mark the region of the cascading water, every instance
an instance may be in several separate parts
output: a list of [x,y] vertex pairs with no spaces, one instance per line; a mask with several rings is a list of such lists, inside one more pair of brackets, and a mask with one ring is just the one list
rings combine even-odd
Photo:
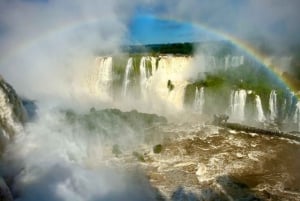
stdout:
[[244,64],[244,56],[233,56],[229,55],[224,58],[224,62],[225,70],[229,68],[230,67],[237,67]]
[[240,65],[244,65],[244,56],[240,56]]
[[194,109],[195,111],[201,114],[203,113],[203,107],[205,102],[204,95],[204,87],[201,87],[199,91],[199,88],[196,88],[195,94],[194,105],[193,103]]
[[270,116],[270,120],[272,121],[276,120],[278,114],[277,103],[277,95],[275,90],[272,90],[270,94],[269,103]]
[[90,93],[94,95],[99,97],[104,100],[108,100],[111,99],[111,95],[112,75],[112,57],[97,57],[96,59],[95,66],[93,70],[95,72],[91,72],[91,75],[89,81],[89,85]]
[[21,101],[12,87],[8,84],[0,77],[0,130],[2,130],[4,135],[9,139],[14,136],[15,133],[19,132],[22,128],[22,124],[25,120],[27,115],[25,109],[24,109]]
[[264,122],[266,120],[263,110],[261,101],[260,96],[256,95],[255,98],[257,113],[257,121],[262,122]]
[[226,70],[231,66],[229,64],[230,56],[226,56],[224,59],[224,63],[225,69]]
[[[174,108],[181,111],[184,107],[184,99],[185,89],[188,83],[184,76],[186,72],[188,72],[191,65],[191,57],[185,57],[161,56],[158,63],[157,67],[151,69],[158,69],[153,72],[151,79],[149,77],[148,85],[148,89],[155,98],[164,102],[168,108]],[[170,88],[168,85],[168,83],[173,86]]]
[[146,57],[142,57],[140,63],[140,86],[142,95],[145,100],[147,97],[147,72],[146,63],[147,59]]
[[[220,129],[212,125],[204,125],[203,122],[191,123],[186,119],[182,118],[187,124],[177,124],[177,121],[159,125],[144,123],[153,121],[145,114],[137,115],[136,111],[128,112],[122,112],[115,109],[107,109],[101,112],[94,109],[81,115],[76,110],[73,114],[59,107],[57,111],[39,111],[37,120],[29,124],[24,131],[25,135],[21,136],[13,145],[6,156],[9,160],[22,161],[16,175],[16,183],[12,185],[20,201],[27,200],[41,200],[46,197],[51,200],[157,200],[156,192],[172,196],[168,200],[177,200],[179,193],[186,193],[176,189],[182,186],[189,186],[189,190],[196,193],[197,198],[191,193],[183,198],[198,200],[236,200],[247,197],[253,199],[252,190],[243,187],[249,183],[240,185],[228,175],[237,175],[241,181],[250,174],[256,174],[263,178],[258,183],[255,193],[259,194],[264,191],[265,197],[275,196],[273,182],[277,182],[279,187],[287,185],[287,189],[291,189],[298,180],[290,181],[284,181],[281,177],[293,178],[294,174],[281,166],[274,166],[273,162],[292,165],[291,161],[296,158],[297,152],[291,157],[276,159],[284,153],[294,153],[294,148],[299,149],[298,145],[275,137],[245,134],[241,132],[226,129]],[[184,73],[189,70],[191,57],[175,56],[162,56],[157,63],[155,57],[145,57],[141,59],[140,75],[134,75],[132,64],[132,59],[128,59],[124,76],[124,83],[120,78],[121,95],[127,94],[128,84],[132,76],[140,76],[140,82],[141,90],[147,94],[147,99],[153,99],[152,105],[163,102],[163,109],[167,106],[174,111],[183,110],[185,90],[188,83]],[[99,58],[97,71],[93,89],[102,97],[111,94],[112,74],[112,58]],[[240,122],[245,120],[245,109],[247,93],[244,89],[231,92],[231,119]],[[203,114],[204,96],[204,87],[196,89],[194,100],[194,108]],[[256,96],[257,119],[263,122],[264,116],[260,96]],[[153,140],[166,150],[154,155]],[[293,120],[299,124],[300,114],[300,104],[297,104],[297,110]],[[290,193],[284,190],[280,198],[288,195],[295,196],[297,192]],[[152,67],[151,75],[147,70],[148,60]],[[136,175],[137,166],[142,169],[140,175]],[[0,107],[7,97],[0,97]],[[223,189],[226,189],[226,195],[229,199],[224,199]],[[214,192],[218,192],[219,189],[221,194],[210,196]],[[297,170],[300,165],[289,168]],[[198,191],[205,186],[206,189],[200,192]],[[143,103],[142,107],[149,106]],[[100,89],[106,90],[105,94]],[[267,180],[272,176],[272,181]],[[262,168],[256,168],[258,164]],[[136,121],[145,118],[140,122]],[[134,171],[134,175],[129,174]]]
[[131,58],[129,58],[126,66],[124,79],[123,84],[122,95],[125,97],[127,94],[128,86],[130,82],[129,76],[133,68],[133,59]]
[[296,109],[293,119],[295,124],[297,124],[297,128],[299,132],[300,130],[300,101],[298,101],[296,105]]
[[239,66],[239,57],[237,56],[233,56],[231,61],[231,65],[232,67],[236,67]]
[[245,120],[245,109],[247,93],[246,90],[240,90],[236,91],[232,91],[231,96],[231,101],[230,99],[231,107],[231,116],[230,118],[235,121],[242,122]]

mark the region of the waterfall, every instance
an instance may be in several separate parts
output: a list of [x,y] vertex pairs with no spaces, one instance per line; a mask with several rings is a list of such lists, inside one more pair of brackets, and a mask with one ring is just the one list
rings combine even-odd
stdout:
[[182,82],[180,83],[176,83],[174,89],[170,91],[169,91],[167,99],[168,104],[173,108],[180,110],[182,110],[184,105],[184,97],[187,83],[186,82]]
[[277,106],[277,95],[275,90],[272,90],[270,94],[269,103],[270,116],[270,120],[274,121],[277,117],[278,113]]
[[129,58],[126,66],[124,79],[123,84],[123,86],[122,95],[125,97],[127,93],[128,87],[128,86],[130,82],[129,76],[133,68],[133,59],[131,58]]
[[257,120],[260,122],[264,122],[266,119],[264,115],[264,114],[261,101],[260,97],[257,95],[256,94],[255,98],[257,113]]
[[226,56],[225,59],[225,70],[226,70],[230,67],[230,63],[229,65],[230,62],[229,59],[230,61],[230,56]]
[[298,101],[296,105],[296,109],[293,119],[295,124],[296,123],[297,124],[297,128],[299,132],[300,130],[300,101]]
[[241,122],[244,121],[245,115],[245,109],[246,99],[247,95],[246,90],[239,90],[237,91],[232,91],[231,96],[231,101],[230,99],[231,107],[231,117],[233,120]]
[[[192,65],[191,61],[192,61],[191,57],[179,56],[161,56],[158,58],[158,62],[156,65],[156,60],[151,56],[152,76],[147,78],[146,87],[147,85],[147,93],[150,94],[151,92],[151,96],[148,96],[148,100],[151,100],[156,103],[158,101],[164,105],[164,109],[168,107],[168,109],[176,110],[182,110],[184,107],[184,99],[185,89],[188,83],[185,76],[187,71],[188,73]],[[168,88],[168,83],[172,85],[172,89]],[[141,71],[141,79],[143,75]],[[141,66],[142,68],[142,61]]]
[[203,107],[205,102],[204,95],[204,87],[201,87],[200,90],[196,87],[195,97],[193,107],[194,105],[194,109],[195,111],[200,113],[201,115],[203,112]]
[[101,97],[101,99],[111,99],[111,95],[112,75],[112,57],[97,57],[96,60],[95,68],[92,70],[95,72],[91,72],[91,76],[89,80],[89,86],[90,92],[94,95]]
[[238,67],[240,64],[240,57],[238,56],[232,56],[231,66],[234,67]]
[[147,58],[146,57],[142,57],[140,63],[140,85],[141,91],[143,98],[147,98],[147,77],[146,60]]
[[21,101],[12,87],[8,84],[0,77],[0,135],[4,135],[7,139],[11,139],[14,135],[22,129],[22,124],[26,119],[27,116],[24,108]]
[[240,65],[244,65],[244,56],[240,56]]
[[226,56],[224,60],[225,62],[224,61],[225,70],[229,68],[230,67],[237,67],[244,64],[244,56],[233,56],[227,55],[229,56]]

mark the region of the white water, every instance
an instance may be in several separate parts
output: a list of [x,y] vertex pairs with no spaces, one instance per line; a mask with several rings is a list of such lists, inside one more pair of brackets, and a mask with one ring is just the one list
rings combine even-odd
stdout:
[[129,76],[133,68],[133,59],[131,58],[129,58],[126,66],[124,78],[123,85],[122,93],[123,97],[126,97],[128,88],[128,86],[130,82]]
[[277,95],[275,90],[272,90],[270,94],[269,101],[270,118],[270,120],[274,121],[277,117],[278,113],[277,104]]
[[239,122],[243,122],[245,119],[245,109],[247,93],[246,90],[240,90],[236,91],[232,91],[230,99],[231,116],[229,117],[233,120]]
[[[105,201],[110,200],[114,201],[125,200],[150,200],[154,193],[142,173],[135,172],[132,176],[125,168],[114,165],[115,159],[111,151],[113,143],[132,145],[139,144],[136,135],[134,139],[131,133],[126,130],[118,130],[118,126],[111,128],[107,127],[103,124],[103,129],[109,132],[112,131],[123,133],[118,138],[111,141],[105,136],[103,132],[87,130],[84,125],[79,122],[75,125],[71,125],[66,122],[63,114],[52,109],[52,111],[41,111],[37,120],[27,125],[23,135],[19,135],[16,141],[8,150],[5,157],[7,161],[5,172],[13,173],[15,167],[17,171],[13,174],[19,176],[14,184],[14,190],[20,193],[19,201],[25,201],[40,200],[51,201],[55,200],[74,201],[94,200]],[[120,120],[111,118],[110,121],[120,123]],[[14,162],[10,168],[9,164],[10,160]],[[103,123],[99,120],[98,125]]]
[[232,56],[231,66],[233,67],[237,67],[241,65],[241,61],[240,56]]
[[298,128],[297,128],[299,132],[300,130],[300,101],[298,101],[296,105],[296,110],[293,118],[294,122],[295,123],[296,123]]
[[194,105],[193,103],[194,109],[195,111],[201,114],[203,113],[203,107],[205,102],[204,91],[204,87],[201,87],[199,91],[199,88],[196,88],[195,94]]
[[[184,101],[185,89],[188,83],[185,76],[189,71],[191,67],[191,57],[185,57],[161,56],[159,62],[155,72],[153,69],[153,74],[148,80],[147,84],[149,93],[151,93],[151,97],[148,99],[154,98],[159,101],[163,104],[165,109],[168,108],[172,110],[184,110]],[[169,90],[168,85],[169,80],[174,87],[172,90]]]
[[262,122],[264,122],[266,120],[263,110],[261,100],[259,96],[257,95],[256,94],[255,98],[257,113],[257,121]]
[[147,74],[146,63],[147,59],[146,57],[142,57],[140,63],[140,86],[142,95],[144,99],[147,99],[147,92],[148,84],[147,79],[148,81]]
[[[12,155],[22,164],[16,182],[16,190],[21,192],[19,200],[35,200],[44,198],[46,200],[112,200],[155,200],[154,195],[148,183],[141,179],[139,174],[130,176],[126,171],[122,162],[119,168],[114,166],[113,162],[118,160],[111,153],[111,148],[114,142],[106,142],[99,133],[89,133],[79,125],[72,127],[65,124],[64,119],[59,112],[39,113],[39,118],[34,122],[28,124],[24,136],[19,136],[11,150],[14,154],[7,153],[10,160]],[[190,68],[190,57],[162,57],[155,71],[151,77],[146,70],[146,57],[141,64],[141,88],[157,101],[157,99],[164,102],[173,110],[183,110],[184,95],[187,82],[183,75]],[[95,93],[100,96],[110,96],[112,79],[112,58],[99,58],[97,62],[99,64],[97,70]],[[222,160],[222,153],[210,159],[207,168],[199,163],[197,173],[203,180],[208,173],[209,168],[215,167],[217,174],[225,174],[233,163],[239,171],[241,158],[245,155],[237,153],[239,159],[225,167],[228,161]],[[232,118],[237,121],[243,121],[247,94],[245,90],[232,91],[231,98],[231,106]],[[113,140],[131,145],[139,144],[134,141],[124,141],[133,138],[127,131],[119,130],[125,138]],[[204,101],[204,88],[198,90],[199,104],[202,112]],[[6,97],[1,97],[0,105],[7,110],[11,107],[6,102]],[[169,90],[167,85],[169,79],[174,86],[174,90]],[[233,137],[224,144],[236,143]],[[222,143],[212,143],[215,147],[222,146]],[[178,167],[182,164],[175,166],[171,163],[170,168]],[[186,127],[183,132],[187,132],[190,127]],[[260,160],[249,155],[250,159]],[[247,147],[246,142],[240,147]],[[165,160],[170,163],[170,156]],[[152,67],[155,60],[151,58]],[[219,129],[214,127],[218,134]],[[295,118],[299,121],[299,115]],[[244,166],[245,170],[250,166]],[[300,113],[300,103],[298,107]],[[115,122],[115,118],[110,121]],[[181,158],[186,157],[182,154]]]
[[244,64],[244,56],[233,56],[229,55],[225,57],[224,60],[225,60],[224,63],[225,69],[227,69],[231,67],[236,67],[240,66]]
[[[0,79],[0,129],[7,138],[9,139],[14,136],[14,134],[20,132],[22,128],[22,124],[25,120],[27,116],[20,99],[19,98],[13,88],[9,85],[1,78]],[[1,132],[0,133],[1,136]]]
[[111,95],[112,75],[112,57],[97,57],[95,62],[95,66],[91,75],[89,80],[89,84],[90,93],[104,100],[109,100],[111,99]]

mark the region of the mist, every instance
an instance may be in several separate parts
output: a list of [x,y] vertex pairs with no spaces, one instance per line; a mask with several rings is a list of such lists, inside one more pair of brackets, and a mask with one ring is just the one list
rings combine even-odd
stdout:
[[[159,68],[159,74],[153,77],[152,84],[142,86],[148,94],[139,100],[134,96],[126,98],[117,96],[118,101],[112,100],[102,100],[90,93],[88,87],[88,78],[95,69],[97,55],[106,57],[119,53],[121,45],[128,44],[129,25],[136,14],[149,14],[165,19],[172,19],[193,24],[201,24],[247,41],[259,49],[263,49],[262,44],[267,44],[266,50],[270,48],[272,53],[285,53],[294,44],[300,44],[298,34],[300,30],[298,6],[298,0],[292,0],[288,3],[276,0],[240,2],[233,0],[218,2],[190,0],[185,1],[173,0],[163,2],[156,0],[128,1],[107,0],[103,1],[91,0],[84,1],[78,0],[2,0],[0,6],[0,73],[16,90],[21,97],[36,101],[36,114],[9,145],[3,156],[4,167],[1,173],[5,179],[12,181],[11,188],[16,200],[24,201],[39,200],[157,200],[158,191],[150,183],[146,175],[134,160],[132,167],[124,167],[123,161],[112,154],[112,147],[117,144],[125,154],[126,160],[132,156],[132,152],[143,146],[149,146],[144,144],[145,133],[132,129],[125,120],[116,115],[112,118],[105,116],[98,125],[102,129],[91,131],[82,123],[67,124],[66,115],[69,108],[74,114],[84,116],[93,115],[91,107],[98,109],[117,107],[127,111],[133,109],[165,115],[173,114],[177,119],[186,120],[183,115],[184,90],[187,85],[186,80],[193,81],[204,78],[206,72],[212,73],[214,69],[208,69],[204,57],[208,56],[197,52],[194,58],[175,58],[176,62],[181,62],[182,70],[166,67],[171,58],[164,57],[165,72]],[[291,56],[285,54],[282,60],[274,59],[275,63],[281,66],[283,71],[290,71]],[[220,104],[216,108],[212,100],[216,98],[212,94],[207,101],[209,110],[227,107],[229,100],[219,100]],[[165,77],[170,76],[171,85],[176,83],[176,88],[172,90],[168,89]],[[137,126],[144,127],[136,117]],[[108,118],[110,127],[104,123]]]
[[[22,95],[35,99],[57,95],[62,96],[69,95],[75,89],[80,94],[83,90],[77,85],[82,79],[82,69],[89,67],[95,55],[105,52],[117,52],[120,45],[126,43],[126,37],[131,19],[136,13],[145,13],[164,18],[169,18],[181,21],[204,25],[211,28],[245,40],[249,42],[258,49],[262,49],[266,46],[274,52],[285,52],[290,49],[291,45],[300,44],[297,34],[300,30],[299,22],[298,1],[292,0],[287,3],[279,1],[258,1],[240,2],[229,0],[221,2],[199,1],[167,1],[163,3],[158,1],[122,1],[122,3],[115,1],[99,2],[92,0],[84,2],[78,1],[66,1],[62,2],[57,0],[48,1],[44,0],[31,1],[19,0],[2,1],[0,7],[0,40],[1,46],[0,51],[1,73],[16,89]],[[42,85],[36,83],[44,83]]]
[[128,3],[118,3],[115,1],[100,2],[91,0],[85,2],[77,1],[21,1],[1,1],[1,12],[0,16],[1,32],[0,42],[2,43],[0,51],[1,55],[1,73],[16,89],[21,95],[36,99],[42,98],[72,96],[71,91],[77,91],[81,94],[80,83],[83,79],[84,70],[93,64],[96,55],[104,51],[109,53],[118,51],[118,47],[123,43],[127,30],[126,25],[133,12],[134,6],[134,2]]

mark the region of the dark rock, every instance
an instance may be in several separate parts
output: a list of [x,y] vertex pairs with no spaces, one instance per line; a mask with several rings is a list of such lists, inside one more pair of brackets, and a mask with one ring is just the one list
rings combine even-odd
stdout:
[[137,159],[137,160],[141,162],[145,162],[144,156],[141,154],[135,151],[131,154]]
[[6,183],[2,177],[0,177],[0,200],[3,201],[13,201],[13,198],[11,193]]
[[156,155],[157,154],[161,153],[162,149],[162,145],[160,144],[158,144],[153,147],[153,151]]
[[214,114],[213,118],[214,116],[213,123],[215,125],[221,125],[223,123],[227,123],[227,121],[229,118],[229,116],[224,114],[220,114],[218,115]]
[[171,80],[168,80],[167,85],[167,86],[170,92],[171,91],[174,89],[174,86],[175,88],[174,84],[172,84]]

